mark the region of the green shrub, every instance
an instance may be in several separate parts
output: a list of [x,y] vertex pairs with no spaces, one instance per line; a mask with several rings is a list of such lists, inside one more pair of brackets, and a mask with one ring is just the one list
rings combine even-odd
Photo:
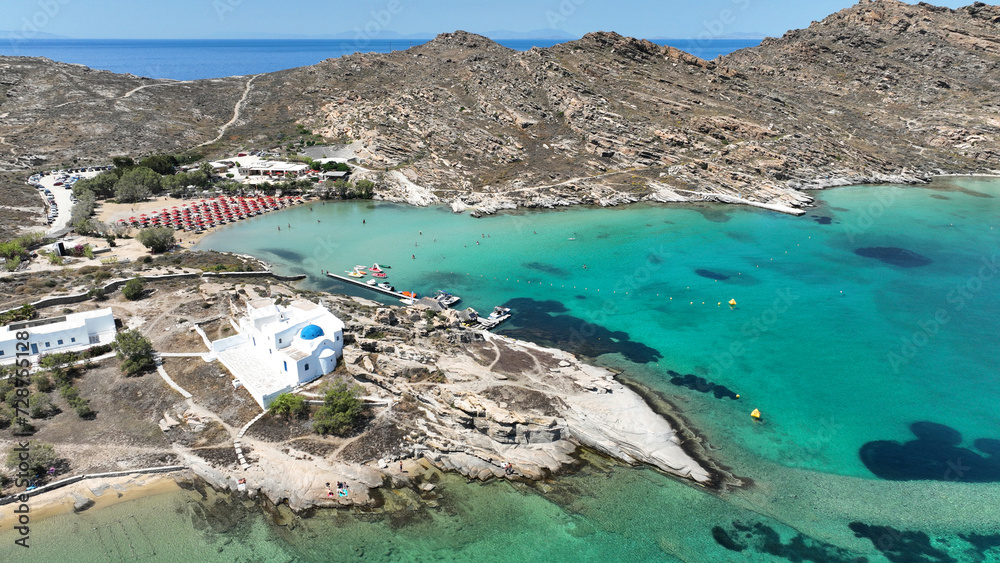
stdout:
[[125,283],[122,289],[122,294],[127,300],[134,301],[142,298],[144,291],[144,280],[141,278],[134,278]]
[[362,388],[358,385],[349,385],[344,381],[340,380],[335,383],[326,391],[323,405],[314,416],[313,425],[314,430],[321,435],[331,434],[343,436],[352,430],[364,412],[363,404],[359,398]]
[[[29,448],[28,473],[38,477],[45,475],[49,468],[59,465],[62,460],[58,457],[52,444],[37,442],[31,444]],[[19,455],[19,451],[15,449],[18,445],[14,444],[8,452],[6,460],[6,466],[13,469],[19,467],[22,461]]]
[[154,350],[151,342],[134,329],[118,332],[114,343],[118,358],[121,362],[120,369],[127,376],[137,375],[153,369],[155,367]]
[[55,384],[51,378],[47,373],[40,373],[33,378],[33,381],[38,391],[42,393],[49,393],[55,389]]
[[171,248],[175,244],[174,234],[174,230],[168,227],[153,227],[140,230],[136,237],[138,241],[154,253],[161,253]]
[[41,355],[39,361],[39,366],[46,368],[51,368],[72,363],[78,361],[80,358],[80,354],[75,352],[61,352]]
[[75,386],[67,385],[60,389],[60,393],[66,400],[80,418],[90,418],[94,415],[94,411],[89,407],[89,400],[85,399],[79,395],[79,391]]
[[34,419],[46,418],[53,414],[54,408],[48,395],[43,393],[34,393],[29,397],[28,404],[29,415]]
[[114,350],[114,344],[104,344],[102,345],[94,346],[82,352],[82,358],[87,359],[97,357],[108,353]]
[[308,414],[308,406],[304,398],[301,396],[289,393],[283,393],[276,398],[269,406],[269,412],[272,414],[286,417],[303,418]]
[[6,325],[15,322],[24,321],[33,319],[37,316],[37,312],[32,305],[26,304],[20,308],[0,314],[0,326]]

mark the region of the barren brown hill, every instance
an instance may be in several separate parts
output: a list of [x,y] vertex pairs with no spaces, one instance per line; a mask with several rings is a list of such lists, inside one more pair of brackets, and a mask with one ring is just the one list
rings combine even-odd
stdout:
[[[799,189],[861,182],[914,181],[940,172],[984,172],[1000,169],[1000,151],[997,147],[1000,59],[1000,8],[979,3],[957,10],[885,0],[866,0],[807,28],[710,62],[667,47],[602,31],[550,48],[517,53],[480,36],[459,32],[442,35],[427,44],[391,54],[355,54],[316,65],[253,77],[179,83],[113,75],[43,60],[0,58],[0,80],[8,90],[0,109],[0,159],[7,168],[41,164],[36,154],[63,161],[69,158],[105,158],[109,153],[172,150],[208,143],[211,150],[276,142],[274,135],[298,123],[333,140],[359,141],[362,166],[388,171],[387,184],[417,183],[459,208],[478,205],[485,212],[508,205],[547,206],[575,203],[617,203],[645,198],[659,201],[712,200],[761,204],[787,210],[810,200]],[[384,196],[406,199],[406,192],[386,187]]]

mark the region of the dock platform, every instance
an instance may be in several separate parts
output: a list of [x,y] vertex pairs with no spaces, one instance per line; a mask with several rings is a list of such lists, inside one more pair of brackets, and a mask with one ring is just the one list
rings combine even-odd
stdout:
[[409,297],[399,292],[389,290],[379,287],[376,285],[370,285],[363,281],[357,279],[328,272],[327,271],[327,276],[346,283],[365,288],[400,299],[409,299]]

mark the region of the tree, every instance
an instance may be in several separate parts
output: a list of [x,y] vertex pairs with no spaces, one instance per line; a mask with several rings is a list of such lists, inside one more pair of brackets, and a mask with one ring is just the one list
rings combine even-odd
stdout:
[[124,172],[115,186],[115,196],[119,203],[131,203],[143,201],[151,195],[161,192],[161,176],[147,167],[135,167]]
[[126,157],[113,157],[112,162],[116,170],[123,171],[132,168],[136,166],[135,161],[130,157],[124,156]]
[[269,405],[269,412],[274,415],[278,415],[286,417],[303,418],[308,414],[308,406],[304,398],[301,396],[289,393],[282,393]]
[[342,171],[346,172],[350,171],[350,166],[346,163],[331,161],[322,164],[322,171]]
[[6,460],[6,467],[20,470],[22,462],[27,464],[27,473],[36,477],[40,477],[45,475],[50,467],[54,467],[60,464],[61,460],[56,453],[52,444],[38,442],[30,444],[25,453],[16,445],[9,450]]
[[113,171],[106,171],[92,178],[80,180],[73,185],[72,191],[75,196],[80,198],[83,193],[87,191],[91,192],[97,197],[103,199],[113,197],[115,193],[115,185],[120,177]]
[[211,164],[207,162],[205,162],[199,167],[198,171],[205,175],[206,178],[211,179],[214,174],[214,170]]
[[168,227],[152,227],[143,229],[136,235],[136,239],[154,253],[159,253],[164,252],[173,246],[175,241],[174,236],[174,231]]
[[354,196],[350,189],[350,184],[346,180],[342,179],[337,179],[333,184],[334,188],[341,199],[348,199]]
[[127,300],[134,301],[142,298],[144,290],[144,280],[137,277],[126,282],[122,289],[122,294]]
[[173,155],[154,155],[141,160],[138,164],[142,167],[146,167],[161,175],[165,176],[174,174],[174,169],[177,165],[178,161]]
[[344,380],[339,380],[330,387],[326,392],[323,405],[314,416],[313,427],[316,432],[322,435],[330,434],[343,435],[353,428],[364,411],[363,404],[359,398],[362,388],[358,385],[348,385]]
[[137,375],[155,368],[154,350],[151,342],[135,329],[120,331],[116,336],[114,346],[117,352],[117,358],[121,360],[120,369],[127,376]]
[[356,192],[361,199],[373,199],[375,184],[372,180],[362,179],[355,183]]

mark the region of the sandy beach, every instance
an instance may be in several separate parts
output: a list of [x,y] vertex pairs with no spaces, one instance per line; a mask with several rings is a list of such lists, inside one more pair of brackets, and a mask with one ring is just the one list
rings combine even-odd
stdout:
[[[126,219],[144,214],[148,215],[166,208],[190,204],[193,200],[168,197],[158,197],[149,201],[131,204],[120,204],[103,202],[96,209],[95,216],[97,220],[110,224],[122,219]],[[182,247],[188,248],[199,241],[214,229],[207,228],[197,235],[192,231],[177,231],[174,237],[181,242]],[[136,233],[140,229],[132,229],[132,234]],[[123,246],[122,241],[118,241],[119,246]],[[120,258],[126,256],[119,254]],[[144,248],[144,252],[149,253]]]
[[[107,241],[101,237],[71,235],[62,240],[67,247],[90,244],[95,251],[94,259],[66,257],[63,265],[54,265],[43,259],[32,261],[25,270],[19,271],[36,272],[59,270],[65,268],[77,268],[89,265],[101,265],[103,260],[114,258],[121,262],[136,261],[152,253],[134,238],[116,239],[115,246],[109,249]],[[143,214],[148,215],[166,208],[190,204],[193,200],[168,197],[158,197],[149,201],[132,204],[100,203],[95,211],[95,220],[109,223]],[[177,242],[176,250],[186,250],[190,249],[218,227],[207,227],[200,232],[188,231],[175,231],[175,238]],[[140,229],[132,228],[129,234],[133,237]],[[3,271],[0,276],[11,274]]]
[[[183,476],[185,471],[163,474],[137,474],[126,476],[89,479],[31,497],[28,502],[32,523],[56,515],[72,513],[77,502],[89,500],[93,503],[85,510],[94,510],[146,497],[176,492],[181,490],[176,478]],[[14,503],[3,507],[0,511],[0,529],[9,529],[16,525],[17,516],[12,509],[21,503]]]

